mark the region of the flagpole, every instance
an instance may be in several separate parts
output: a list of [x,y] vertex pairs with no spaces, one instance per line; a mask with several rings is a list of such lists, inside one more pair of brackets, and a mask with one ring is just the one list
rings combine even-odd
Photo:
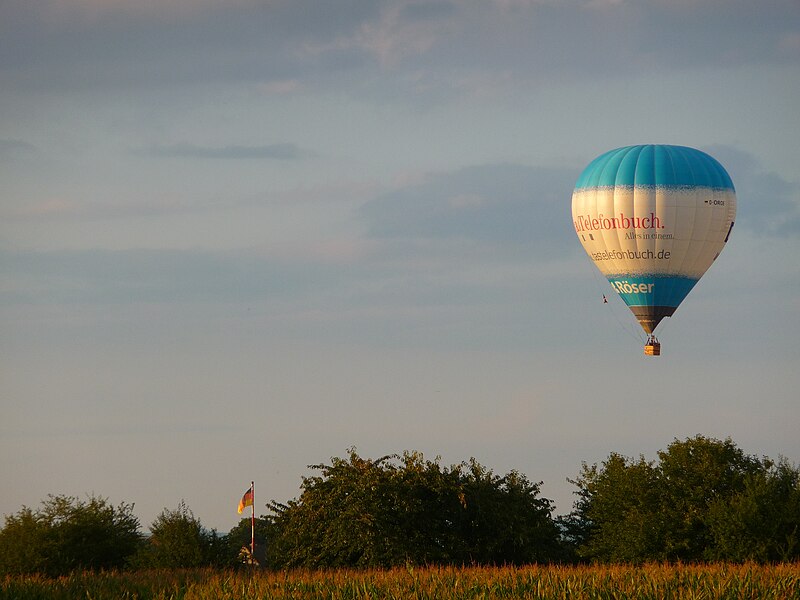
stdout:
[[252,502],[251,507],[252,511],[251,512],[251,560],[254,567],[255,565],[255,556],[254,552],[255,548],[255,532],[254,534],[255,526],[255,500],[254,481],[251,481]]

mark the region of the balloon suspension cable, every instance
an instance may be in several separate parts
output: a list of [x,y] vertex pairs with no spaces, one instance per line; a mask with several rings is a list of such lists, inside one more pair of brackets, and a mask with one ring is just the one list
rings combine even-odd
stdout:
[[[644,343],[646,339],[644,332],[641,328],[630,323],[628,318],[626,318],[626,322],[622,320],[619,313],[616,308],[612,308],[611,312],[621,329],[632,338],[640,343]],[[625,317],[628,317],[627,313]]]
[[[619,306],[613,305],[617,302],[613,298],[609,298],[612,294],[600,292],[604,303],[608,305],[610,311],[621,330],[640,343],[644,344],[646,339],[641,328],[632,324],[629,318],[622,319],[618,310]],[[592,275],[597,285],[601,290],[605,291],[609,286],[607,279],[601,275],[599,271],[590,263],[585,263]],[[625,318],[630,314],[627,308]],[[614,296],[619,295],[614,292]]]

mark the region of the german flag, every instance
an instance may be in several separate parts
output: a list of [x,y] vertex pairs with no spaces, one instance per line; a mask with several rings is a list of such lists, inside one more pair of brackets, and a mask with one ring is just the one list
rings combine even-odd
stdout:
[[244,494],[241,499],[238,506],[238,513],[241,514],[245,507],[253,505],[253,487],[251,486]]

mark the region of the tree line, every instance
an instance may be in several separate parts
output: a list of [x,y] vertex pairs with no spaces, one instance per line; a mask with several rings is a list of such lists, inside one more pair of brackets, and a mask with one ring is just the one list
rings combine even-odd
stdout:
[[747,455],[729,439],[723,441],[699,436],[671,443],[653,462],[612,453],[601,464],[584,464],[573,482],[577,499],[570,514],[555,517],[552,500],[541,497],[540,485],[515,470],[499,476],[473,459],[450,467],[412,451],[373,459],[360,457],[355,449],[327,464],[311,465],[318,474],[303,478],[299,497],[284,503],[269,502],[266,514],[256,518],[256,555],[249,557],[250,519],[243,519],[226,535],[204,527],[182,500],[176,509],[164,509],[144,533],[130,503],[114,506],[102,497],[49,496],[37,509],[26,507],[6,517],[0,533],[0,574],[41,573],[54,576],[78,570],[212,567],[233,567],[253,562],[268,568],[388,567],[411,564],[516,564],[589,561],[638,563],[652,561],[794,561],[800,559],[800,471],[783,459],[777,461]]

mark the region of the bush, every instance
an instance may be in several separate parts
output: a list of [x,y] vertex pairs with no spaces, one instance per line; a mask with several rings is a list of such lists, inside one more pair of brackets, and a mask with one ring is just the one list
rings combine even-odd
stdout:
[[206,530],[182,500],[176,510],[163,509],[150,526],[150,535],[133,561],[133,565],[138,568],[190,568],[217,565],[223,563],[224,549],[224,541],[217,534],[215,530]]
[[133,505],[123,503],[115,508],[108,503],[107,499],[91,496],[85,501],[75,497],[50,495],[36,511],[24,506],[17,514],[6,516],[4,526],[0,533],[0,574],[15,574],[42,573],[55,576],[69,573],[76,570],[94,570],[122,568],[136,551],[140,542],[139,521],[132,513]]
[[330,465],[314,465],[321,475],[303,479],[301,497],[286,504],[271,503],[273,536],[268,543],[268,563],[274,567],[387,567],[406,564],[520,563],[552,560],[560,556],[559,532],[551,516],[551,501],[539,497],[539,486],[516,471],[499,477],[474,461],[444,468],[436,461],[426,461],[421,454],[409,452],[373,460],[362,458],[352,448],[347,459],[333,458]]

